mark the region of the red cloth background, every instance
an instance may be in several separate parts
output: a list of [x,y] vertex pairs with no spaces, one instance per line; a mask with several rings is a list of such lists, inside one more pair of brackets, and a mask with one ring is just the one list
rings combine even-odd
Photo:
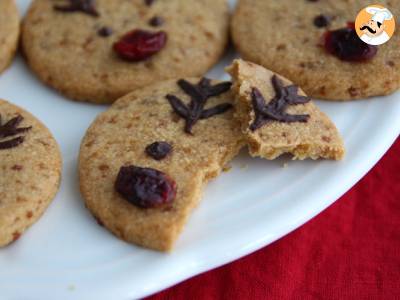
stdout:
[[341,199],[321,214],[301,228],[271,245],[253,254],[228,265],[201,275],[149,298],[153,300],[160,299],[368,299],[400,299],[400,138],[375,168]]

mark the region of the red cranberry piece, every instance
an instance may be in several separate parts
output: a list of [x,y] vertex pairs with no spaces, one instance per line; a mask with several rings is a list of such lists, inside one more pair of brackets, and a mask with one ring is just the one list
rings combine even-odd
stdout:
[[333,31],[329,31],[325,33],[324,38],[324,46],[326,51],[342,60],[346,61],[359,62],[365,61],[373,58],[377,54],[378,48],[375,46],[364,43],[358,36],[354,27],[354,23],[349,23],[347,28],[344,28]]
[[144,168],[133,166],[127,166],[125,167],[121,167],[115,183],[115,190],[127,201],[136,206],[143,208],[155,208],[168,205],[172,203],[176,196],[176,183],[168,176],[162,172],[151,168]]
[[150,57],[157,53],[162,49],[163,49],[167,41],[167,35],[164,31],[154,32],[150,32],[142,30],[135,30],[130,32],[125,35],[117,42],[113,46],[114,50],[119,56],[121,58],[128,61],[138,62],[139,61],[145,60]]
[[165,142],[154,142],[146,147],[146,152],[148,155],[156,160],[161,160],[167,157],[170,152],[172,151],[172,147],[169,143]]

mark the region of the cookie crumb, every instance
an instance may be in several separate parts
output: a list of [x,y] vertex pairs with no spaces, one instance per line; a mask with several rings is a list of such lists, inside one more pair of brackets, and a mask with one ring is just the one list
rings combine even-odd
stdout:
[[387,61],[387,65],[391,67],[395,67],[395,63],[392,61]]
[[286,49],[286,45],[284,44],[281,44],[277,45],[276,49],[279,51],[284,50]]
[[360,89],[354,87],[350,87],[348,90],[349,95],[352,97],[356,97],[360,95]]
[[66,288],[70,291],[75,291],[76,289],[75,285],[72,284],[70,285]]
[[222,171],[225,173],[226,173],[232,170],[232,166],[231,165],[227,165],[223,167]]
[[23,169],[23,166],[19,165],[15,164],[17,165],[14,165],[11,169],[15,171],[19,171]]

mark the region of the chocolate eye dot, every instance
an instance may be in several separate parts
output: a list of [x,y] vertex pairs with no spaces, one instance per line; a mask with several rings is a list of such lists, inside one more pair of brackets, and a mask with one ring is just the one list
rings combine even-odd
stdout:
[[154,27],[158,27],[163,25],[164,23],[164,19],[161,17],[156,16],[152,18],[149,21],[149,25]]
[[169,143],[165,142],[154,142],[146,147],[146,151],[147,155],[151,157],[156,160],[161,160],[165,158],[170,154],[172,150],[172,146]]
[[314,22],[313,22],[316,27],[321,28],[326,27],[331,24],[330,23],[331,18],[325,15],[321,15],[323,14],[319,15],[314,18]]
[[102,37],[107,37],[112,35],[113,34],[113,30],[109,27],[105,26],[101,28],[98,31],[98,35]]

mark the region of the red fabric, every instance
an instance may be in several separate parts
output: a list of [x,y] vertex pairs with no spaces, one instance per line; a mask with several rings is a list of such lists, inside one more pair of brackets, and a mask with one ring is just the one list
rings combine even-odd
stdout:
[[400,138],[376,167],[338,202],[301,228],[271,245],[249,256],[228,265],[201,275],[149,298],[150,300],[162,299],[342,299],[400,299]]

